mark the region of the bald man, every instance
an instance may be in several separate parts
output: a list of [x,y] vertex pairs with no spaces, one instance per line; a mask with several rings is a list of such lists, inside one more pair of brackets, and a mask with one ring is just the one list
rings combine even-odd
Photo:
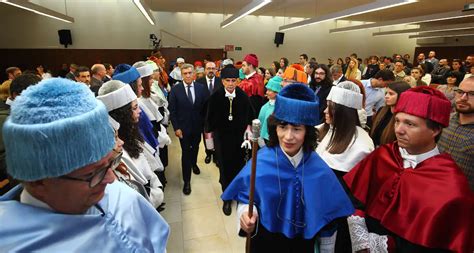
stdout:
[[103,83],[103,81],[102,81],[106,75],[106,69],[104,65],[102,64],[94,64],[91,68],[91,73],[92,75],[90,83],[90,88],[94,93],[96,97],[98,95],[98,91],[102,85]]

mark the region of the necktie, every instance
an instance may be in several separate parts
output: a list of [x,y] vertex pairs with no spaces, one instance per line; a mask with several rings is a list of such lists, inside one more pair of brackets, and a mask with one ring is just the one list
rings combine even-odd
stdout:
[[213,90],[213,83],[211,78],[209,81],[209,91],[212,92]]
[[193,97],[191,91],[191,85],[187,85],[187,94],[188,98],[191,103],[192,105],[193,103]]

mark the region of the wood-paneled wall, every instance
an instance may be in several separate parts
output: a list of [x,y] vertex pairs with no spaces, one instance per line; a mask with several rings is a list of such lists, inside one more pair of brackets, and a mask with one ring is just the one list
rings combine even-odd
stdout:
[[[96,63],[109,63],[115,65],[122,63],[132,64],[135,62],[146,59],[151,53],[150,49],[125,50],[119,49],[0,49],[0,81],[6,80],[6,76],[4,71],[7,67],[14,66],[20,67],[23,70],[29,69],[34,70],[37,65],[41,64],[50,69],[53,75],[57,75],[63,63],[73,63],[90,67]],[[193,63],[197,60],[202,60],[208,56],[212,60],[222,59],[224,55],[223,49],[205,49],[183,48],[162,48],[160,51],[168,62],[176,60],[177,56],[185,58],[186,62]]]

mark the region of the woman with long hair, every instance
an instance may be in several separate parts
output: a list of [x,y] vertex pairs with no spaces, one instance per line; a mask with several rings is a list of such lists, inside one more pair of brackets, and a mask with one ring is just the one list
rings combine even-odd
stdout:
[[[358,86],[351,81],[345,81],[332,88],[327,98],[327,107],[325,111],[325,122],[317,127],[320,142],[316,149],[316,151],[332,170],[341,183],[343,181],[342,177],[354,167],[361,160],[374,150],[374,145],[367,132],[361,127],[359,119],[358,110],[362,109],[362,105],[363,97]],[[347,252],[341,249],[350,249],[351,242],[347,222],[344,220],[338,224],[336,243],[336,252]]]
[[161,87],[163,87],[168,91],[170,90],[169,83],[169,77],[166,71],[166,64],[165,66],[166,60],[161,53],[162,52],[157,51],[153,53],[148,59],[154,62],[158,65],[159,69],[159,76],[158,80]]
[[273,69],[275,74],[276,72],[277,74],[278,70],[282,67],[280,67],[280,63],[277,61],[273,61],[271,65],[271,69]]
[[374,149],[373,143],[366,131],[361,127],[358,112],[362,107],[363,96],[358,86],[352,82],[345,81],[332,88],[327,98],[327,107],[324,112],[325,116],[325,122],[317,127],[319,134],[319,144],[316,151],[333,170],[340,179],[354,166]]
[[289,65],[289,60],[287,58],[283,57],[280,59],[279,66],[282,70],[283,69],[284,72]]
[[354,58],[350,58],[350,61],[347,68],[345,75],[346,79],[354,79],[361,80],[361,72],[359,69],[358,64],[358,60]]
[[[136,174],[142,175],[142,184],[149,189],[149,198],[150,202],[155,208],[159,208],[163,201],[164,196],[163,192],[162,185],[157,176],[153,172],[157,166],[153,154],[153,150],[144,140],[140,133],[138,124],[141,112],[136,95],[129,85],[117,80],[112,80],[103,84],[99,90],[97,99],[101,100],[106,106],[109,112],[110,117],[115,121],[121,125],[118,131],[118,136],[123,142],[123,154],[122,159],[132,171],[136,171]],[[134,67],[131,71],[136,70]]]
[[[149,68],[146,66],[139,67],[140,71],[138,69],[127,64],[119,64],[116,68],[113,77],[114,80],[119,80],[126,84],[129,84],[132,89],[138,98],[142,97],[143,89],[142,80],[141,76],[146,77],[145,73],[149,72]],[[163,171],[164,168],[162,163],[158,156],[158,152],[157,147],[159,146],[157,138],[157,135],[154,131],[152,123],[146,112],[148,109],[139,104],[141,111],[139,117],[139,131],[144,140],[153,151],[152,154],[156,154],[156,158],[154,164],[158,165],[152,169],[154,170]],[[145,78],[145,82],[149,83],[149,78]]]
[[[163,185],[166,185],[167,180],[165,176],[164,169],[168,164],[167,154],[166,150],[163,150],[165,146],[171,144],[171,140],[167,133],[166,128],[160,123],[163,121],[164,117],[160,110],[160,106],[157,105],[152,97],[152,87],[154,80],[153,78],[156,73],[157,66],[152,64],[147,64],[145,61],[136,62],[133,66],[136,67],[140,74],[142,81],[143,90],[140,97],[138,99],[139,106],[146,115],[152,125],[153,133],[152,138],[157,139],[157,146],[153,147],[156,150],[155,155],[157,161],[162,164],[161,168],[156,172]],[[165,151],[165,154],[161,154],[162,151]]]
[[276,73],[273,69],[274,68],[269,68],[265,70],[264,80],[264,84],[266,85],[270,79],[274,77]]
[[[157,66],[155,62],[149,60],[145,62],[151,65],[154,71],[151,77],[152,81],[151,82],[150,90],[144,89],[145,97],[147,97],[149,92],[151,100],[158,106],[158,109],[163,118],[160,122],[160,128],[158,131],[158,137],[159,153],[160,159],[163,164],[164,168],[166,168],[168,164],[168,147],[171,143],[167,132],[167,128],[169,124],[169,119],[170,113],[168,107],[168,100],[167,98],[168,92],[162,84],[160,76],[162,71],[160,66]],[[167,181],[165,176],[163,171],[163,174],[159,173],[160,180],[165,186]]]
[[396,140],[394,128],[394,124],[393,111],[402,93],[411,88],[409,84],[403,81],[397,81],[388,84],[385,95],[385,106],[379,109],[373,120],[373,124],[370,135],[376,147],[385,144],[390,143]]

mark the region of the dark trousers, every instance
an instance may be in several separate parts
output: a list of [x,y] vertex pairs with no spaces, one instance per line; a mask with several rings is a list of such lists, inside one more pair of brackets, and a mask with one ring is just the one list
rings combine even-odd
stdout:
[[217,156],[219,160],[220,166],[219,168],[220,176],[219,180],[223,193],[227,187],[241,170],[245,164],[245,151],[240,147],[242,140],[243,133],[222,133],[214,132],[215,148]]
[[199,148],[199,144],[201,140],[201,133],[190,133],[192,134],[185,135],[180,141],[181,148],[182,152],[181,162],[182,168],[183,182],[190,182],[191,178],[191,171],[192,167],[196,166],[197,159]]
[[251,240],[251,253],[263,253],[267,252],[278,253],[313,253],[316,237],[308,240],[301,237],[290,239],[280,233],[273,233],[269,231],[259,222],[258,232]]

